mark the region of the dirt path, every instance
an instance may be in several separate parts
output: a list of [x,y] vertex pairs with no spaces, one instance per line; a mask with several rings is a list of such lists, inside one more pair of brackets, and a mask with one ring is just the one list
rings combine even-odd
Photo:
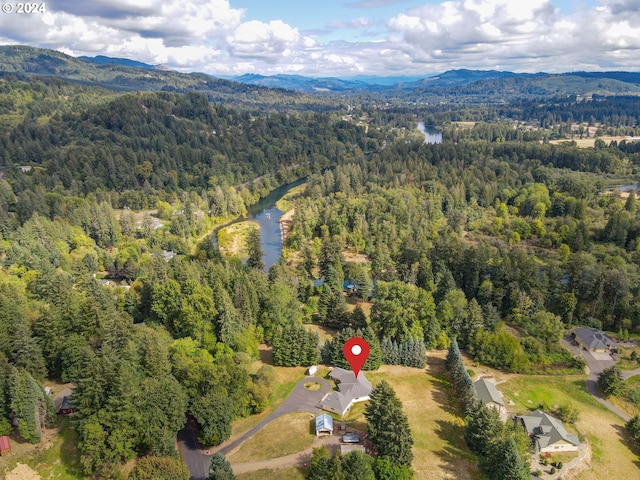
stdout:
[[6,474],[5,479],[8,480],[42,480],[41,476],[27,465],[25,464],[18,463],[14,469]]

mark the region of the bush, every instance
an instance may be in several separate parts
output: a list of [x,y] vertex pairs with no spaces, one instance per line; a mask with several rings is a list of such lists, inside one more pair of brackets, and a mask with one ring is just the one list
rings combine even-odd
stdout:
[[563,468],[563,464],[562,462],[558,462],[557,465],[557,469],[560,470]]
[[554,467],[552,467],[550,471],[550,475],[551,473],[552,475],[556,473],[556,468]]

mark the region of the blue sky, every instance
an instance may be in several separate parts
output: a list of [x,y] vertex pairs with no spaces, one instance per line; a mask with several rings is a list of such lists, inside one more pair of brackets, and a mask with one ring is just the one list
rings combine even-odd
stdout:
[[182,71],[202,71],[215,75],[270,74],[285,73],[313,76],[402,75],[414,76],[429,75],[457,68],[509,70],[519,72],[560,72],[580,70],[640,70],[640,0],[228,0],[47,0],[47,12],[28,15],[0,14],[0,44],[25,44],[59,50],[74,55],[104,55],[125,57]]

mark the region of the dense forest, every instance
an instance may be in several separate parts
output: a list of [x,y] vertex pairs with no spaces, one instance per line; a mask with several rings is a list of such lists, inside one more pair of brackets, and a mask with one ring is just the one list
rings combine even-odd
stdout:
[[[340,340],[360,334],[373,348],[366,369],[377,369],[382,363],[424,367],[425,349],[449,349],[452,339],[481,363],[512,372],[556,373],[580,371],[582,363],[559,345],[566,328],[578,324],[607,329],[623,337],[640,326],[640,223],[636,196],[604,191],[613,181],[634,183],[640,158],[633,141],[605,142],[598,136],[605,133],[636,134],[637,112],[620,108],[620,98],[568,99],[559,113],[557,101],[534,105],[523,101],[503,110],[481,106],[445,111],[441,105],[423,117],[410,110],[369,104],[325,113],[250,111],[212,103],[200,93],[115,92],[56,79],[0,79],[0,435],[15,427],[22,440],[37,443],[42,426],[53,422],[52,406],[41,385],[45,379],[74,383],[74,421],[82,468],[87,476],[113,477],[121,464],[137,456],[171,457],[176,433],[190,417],[197,425],[201,445],[216,446],[230,437],[232,420],[263,411],[269,404],[275,381],[274,367],[251,368],[262,342],[272,347],[275,365],[309,365],[321,361],[341,365]],[[275,187],[301,177],[309,177],[295,209],[282,260],[264,272],[258,233],[251,241],[248,261],[219,254],[209,238],[213,227],[238,216]],[[414,127],[417,119],[442,129],[443,144],[425,145]],[[337,332],[324,346],[304,325],[314,322]],[[579,148],[572,140],[581,127],[594,138],[593,147]],[[412,459],[406,456],[388,469],[408,467]],[[344,295],[344,281],[355,285],[350,298]],[[346,301],[354,299],[361,304],[350,310]]]

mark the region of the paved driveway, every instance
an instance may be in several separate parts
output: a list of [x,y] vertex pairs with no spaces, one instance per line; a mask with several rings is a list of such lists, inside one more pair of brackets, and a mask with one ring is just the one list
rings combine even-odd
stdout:
[[586,386],[589,393],[599,402],[611,411],[626,421],[630,421],[630,416],[623,412],[601,396],[597,389],[597,381],[598,377],[602,371],[615,365],[613,358],[607,353],[605,357],[601,354],[595,354],[579,348],[572,344],[571,337],[567,336],[562,342],[565,347],[575,354],[580,355],[584,358],[589,369],[589,375],[586,382]]
[[[322,412],[316,406],[330,389],[330,385],[326,380],[316,377],[307,377],[297,383],[293,390],[285,400],[274,412],[251,429],[239,437],[226,442],[208,451],[202,450],[195,438],[194,429],[188,426],[178,433],[178,442],[181,455],[191,474],[191,480],[205,480],[208,476],[211,457],[218,452],[228,456],[236,450],[248,439],[273,420],[288,413],[297,412],[308,412],[316,414]],[[312,380],[321,384],[322,388],[316,392],[307,389],[303,386]]]

